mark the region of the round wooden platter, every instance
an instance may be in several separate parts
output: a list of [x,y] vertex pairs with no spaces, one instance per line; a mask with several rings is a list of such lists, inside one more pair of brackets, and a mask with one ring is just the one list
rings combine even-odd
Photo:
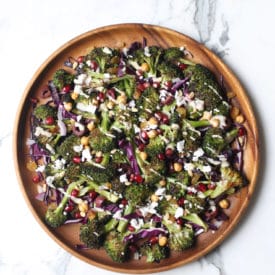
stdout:
[[[213,53],[203,45],[184,35],[175,31],[158,26],[141,24],[119,24],[99,28],[83,34],[68,42],[56,51],[42,64],[29,83],[22,97],[15,122],[14,135],[14,153],[15,167],[21,189],[29,208],[43,229],[62,247],[73,255],[93,265],[113,271],[125,273],[150,273],[168,270],[195,260],[205,255],[218,245],[227,237],[243,215],[255,188],[259,161],[258,135],[256,122],[251,105],[245,91],[236,77],[228,67]],[[222,76],[227,90],[236,93],[235,103],[240,109],[246,120],[244,124],[247,130],[247,142],[244,154],[244,171],[250,183],[238,193],[230,197],[230,208],[226,211],[230,219],[223,223],[219,230],[214,233],[210,231],[199,236],[194,247],[181,253],[172,253],[169,258],[158,263],[146,263],[145,259],[137,260],[132,260],[126,263],[114,263],[103,250],[76,250],[75,245],[79,243],[79,225],[70,225],[62,226],[58,229],[53,230],[46,226],[44,222],[45,207],[42,202],[35,199],[37,188],[32,182],[32,173],[25,167],[29,160],[26,142],[30,132],[29,120],[31,107],[30,98],[38,97],[42,88],[52,76],[55,70],[63,67],[64,61],[70,57],[75,57],[87,54],[92,48],[99,46],[120,47],[124,44],[128,46],[135,41],[142,42],[144,37],[149,45],[158,45],[164,47],[183,46],[193,54],[192,60],[205,65],[213,71],[218,77]]]

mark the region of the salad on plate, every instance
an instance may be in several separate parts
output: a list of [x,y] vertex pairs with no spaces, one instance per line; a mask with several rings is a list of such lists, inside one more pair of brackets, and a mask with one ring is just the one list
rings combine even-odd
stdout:
[[124,262],[131,258],[138,259],[144,256],[147,262],[158,262],[168,257],[172,251],[180,252],[195,246],[197,236],[211,230],[216,231],[224,220],[229,219],[224,210],[230,208],[230,195],[236,192],[247,183],[242,171],[243,163],[242,157],[246,139],[246,131],[243,125],[245,118],[237,107],[232,104],[232,92],[227,92],[223,85],[207,67],[192,62],[192,54],[183,47],[162,48],[158,46],[149,46],[144,43],[134,42],[127,48],[94,47],[87,55],[65,60],[64,66],[56,71],[43,90],[40,98],[31,98],[33,109],[31,116],[31,131],[28,143],[31,159],[27,166],[34,171],[33,181],[37,186],[37,199],[46,204],[45,222],[51,229],[75,223],[79,224],[79,243],[75,244],[76,249],[96,249],[103,248],[114,262]]

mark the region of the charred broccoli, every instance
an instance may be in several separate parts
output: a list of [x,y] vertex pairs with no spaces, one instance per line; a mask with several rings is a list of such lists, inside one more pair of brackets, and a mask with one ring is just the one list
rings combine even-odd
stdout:
[[53,78],[52,80],[55,87],[61,91],[64,86],[68,85],[72,85],[74,79],[74,75],[72,75],[65,70],[63,69],[59,69],[54,73]]
[[44,120],[49,117],[56,117],[56,112],[57,112],[56,108],[53,107],[49,105],[39,105],[34,108],[33,113],[34,116],[39,119]]
[[81,142],[80,143],[80,138],[74,135],[71,135],[65,139],[57,148],[57,152],[59,156],[60,156],[66,160],[70,160],[75,156],[79,155],[79,153],[75,152],[74,147],[76,146],[80,146]]
[[169,248],[166,246],[161,246],[158,244],[150,244],[146,242],[141,248],[141,254],[146,257],[146,262],[151,263],[155,262],[158,263],[169,256]]
[[88,221],[87,223],[80,226],[80,233],[79,237],[81,242],[82,242],[89,248],[93,248],[97,249],[99,248],[103,245],[106,234],[115,228],[118,222],[117,220],[113,219],[109,219],[108,215],[107,217],[101,218],[102,219],[96,218]]
[[106,252],[111,258],[111,259],[115,262],[121,263],[127,260],[129,254],[128,253],[128,243],[124,241],[124,237],[123,234],[115,231],[111,231],[106,237],[104,244],[104,248]]
[[152,192],[147,184],[132,184],[128,186],[127,186],[125,190],[125,197],[131,204],[135,206],[138,205],[144,205],[149,196],[149,194]]
[[170,81],[177,78],[181,79],[183,78],[183,74],[182,72],[178,66],[172,63],[168,62],[162,62],[158,67],[158,72],[159,70],[162,80],[162,82],[169,81]]

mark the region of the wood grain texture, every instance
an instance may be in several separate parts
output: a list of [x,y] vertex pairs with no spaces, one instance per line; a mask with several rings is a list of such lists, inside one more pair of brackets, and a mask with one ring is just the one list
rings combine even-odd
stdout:
[[[26,88],[19,106],[14,129],[14,164],[22,192],[31,211],[43,229],[61,246],[66,250],[77,257],[93,265],[113,271],[125,273],[150,273],[164,271],[182,265],[200,258],[221,243],[229,234],[238,222],[246,209],[255,187],[258,172],[259,156],[257,125],[250,102],[241,84],[229,68],[213,53],[205,47],[188,37],[175,31],[157,26],[141,24],[120,24],[100,28],[83,34],[68,42],[49,57],[36,72]],[[43,223],[45,208],[42,203],[34,199],[37,192],[36,187],[32,182],[32,173],[25,168],[28,160],[28,149],[25,142],[29,136],[29,117],[31,108],[30,97],[38,97],[40,91],[50,78],[56,69],[63,67],[63,62],[70,56],[76,57],[87,54],[93,47],[98,46],[121,47],[122,43],[128,46],[135,41],[142,41],[143,37],[147,40],[148,45],[158,45],[163,47],[176,46],[183,46],[192,53],[194,61],[203,64],[212,70],[218,78],[222,74],[227,89],[236,93],[237,97],[236,103],[240,108],[246,119],[245,126],[247,130],[248,138],[244,156],[244,171],[249,181],[249,185],[236,194],[230,197],[231,206],[228,212],[230,219],[224,223],[215,234],[210,232],[200,235],[195,246],[191,249],[181,253],[173,253],[170,258],[165,260],[160,263],[148,264],[144,260],[138,261],[133,260],[125,264],[114,263],[102,250],[91,250],[79,251],[75,250],[75,244],[79,243],[78,234],[79,225],[67,225],[55,230],[50,229]]]

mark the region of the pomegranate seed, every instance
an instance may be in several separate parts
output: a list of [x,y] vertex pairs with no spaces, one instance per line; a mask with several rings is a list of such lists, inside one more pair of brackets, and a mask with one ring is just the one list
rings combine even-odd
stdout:
[[62,92],[65,93],[69,93],[71,90],[71,86],[70,85],[66,85],[62,88]]
[[184,224],[184,220],[181,218],[177,218],[176,221],[177,224],[181,226]]
[[210,190],[214,190],[216,188],[216,184],[215,183],[211,183],[207,185],[207,188]]
[[74,216],[76,219],[82,218],[80,212],[79,211],[75,213]]
[[128,202],[127,199],[124,198],[121,200],[121,204],[125,206],[129,203]]
[[89,198],[91,198],[93,200],[97,197],[98,193],[95,191],[90,191],[88,194]]
[[79,56],[77,59],[78,64],[79,63],[83,63],[84,59],[84,56]]
[[167,148],[165,151],[165,156],[168,158],[172,158],[174,154],[174,150],[171,148]]
[[79,164],[81,161],[81,157],[79,156],[75,156],[73,157],[73,161],[75,164]]
[[142,183],[144,179],[143,179],[141,175],[137,174],[135,175],[134,176],[134,181],[138,183]]
[[161,119],[162,123],[167,124],[169,124],[169,119],[168,115],[164,114],[163,114]]
[[183,70],[187,68],[189,66],[183,63],[181,63],[177,66],[182,70]]
[[182,197],[181,197],[177,200],[177,204],[180,206],[184,206],[184,201],[186,200]]
[[152,245],[156,244],[157,242],[158,244],[158,237],[156,236],[154,236],[150,238],[149,243]]
[[70,212],[75,208],[71,205],[67,205],[64,210],[67,212]]
[[137,89],[141,91],[142,93],[147,87],[145,86],[148,86],[144,84],[146,83],[140,83],[137,85]]
[[240,127],[238,131],[238,136],[240,137],[245,135],[246,133],[246,131],[244,127]]
[[198,190],[202,192],[205,192],[207,190],[207,186],[205,184],[201,183],[199,183],[197,187]]
[[115,99],[115,90],[113,89],[108,89],[106,93],[107,96],[112,98]]
[[90,64],[91,70],[92,68],[95,72],[97,70],[98,66],[97,62],[95,61],[91,61],[91,66]]
[[105,96],[106,95],[102,92],[99,92],[98,96],[97,97],[100,102],[104,102]]
[[99,157],[95,157],[95,162],[97,163],[101,163],[103,159],[103,157],[101,156]]
[[157,158],[160,160],[165,160],[165,154],[161,153],[160,153],[158,155],[157,153]]
[[160,87],[160,83],[158,82],[153,82],[152,86],[155,88],[159,88]]
[[154,114],[156,118],[160,121],[162,120],[163,114],[162,112],[157,112]]
[[79,190],[77,189],[73,189],[71,193],[72,198],[73,197],[77,197],[79,194]]
[[142,143],[138,145],[139,152],[140,151],[144,151],[145,147],[145,144]]
[[40,101],[36,98],[31,98],[30,101],[34,104],[36,104]]
[[33,176],[32,179],[33,183],[39,183],[40,182],[40,178],[39,174],[37,174]]
[[173,83],[171,82],[173,81],[167,80],[169,81],[165,81],[164,84],[166,87],[166,88],[170,89],[171,88]]
[[145,140],[149,140],[147,139],[149,138],[147,132],[145,131],[141,131],[141,138]]
[[128,225],[128,230],[132,232],[136,231],[135,230],[135,229],[132,225]]
[[51,116],[50,116],[45,119],[45,123],[48,125],[53,125],[55,121],[53,117]]
[[161,103],[164,105],[169,105],[174,101],[174,97],[170,95],[171,96],[166,97],[166,98],[161,100]]

